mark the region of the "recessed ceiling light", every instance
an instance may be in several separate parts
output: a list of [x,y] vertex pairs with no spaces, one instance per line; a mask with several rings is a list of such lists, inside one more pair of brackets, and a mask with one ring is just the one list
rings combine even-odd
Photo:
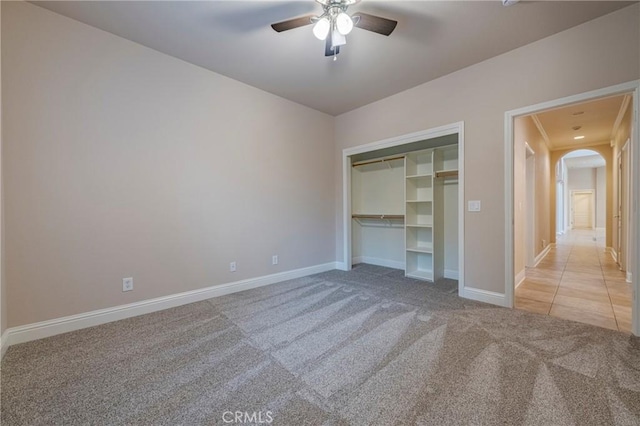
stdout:
[[586,137],[584,136],[575,136],[574,139],[577,140],[583,139]]

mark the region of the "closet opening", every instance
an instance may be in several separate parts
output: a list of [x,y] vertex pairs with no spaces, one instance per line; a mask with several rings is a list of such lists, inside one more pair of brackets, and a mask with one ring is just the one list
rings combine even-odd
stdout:
[[403,270],[405,276],[431,282],[444,278],[457,280],[460,295],[463,288],[463,188],[463,122],[453,125],[344,150],[344,264],[342,269],[350,270],[352,266],[362,263]]

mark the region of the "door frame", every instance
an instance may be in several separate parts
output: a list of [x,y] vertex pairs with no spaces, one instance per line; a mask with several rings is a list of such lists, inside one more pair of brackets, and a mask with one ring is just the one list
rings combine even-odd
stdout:
[[525,252],[525,267],[534,267],[536,256],[536,226],[537,222],[536,205],[536,153],[526,141],[525,143]]
[[[566,232],[566,185],[566,172],[563,158],[560,158],[556,165],[554,179],[554,183],[556,186],[556,209],[555,213],[556,217],[556,239]],[[561,225],[561,231],[559,231],[558,223]]]
[[[632,120],[632,129],[630,141],[630,182],[640,181],[640,143],[638,135],[639,111],[640,79],[633,81],[557,99],[505,112],[504,129],[505,153],[505,205],[505,305],[512,308],[514,304],[514,208],[513,204],[514,196],[514,121],[516,117],[534,114],[542,111],[611,96],[626,94],[631,94],[633,99]],[[629,263],[633,281],[632,285],[635,296],[639,294],[640,288],[639,282],[640,254],[640,233],[638,205],[640,198],[640,185],[634,185],[631,189],[631,209],[630,222],[633,228],[628,230],[629,240],[633,253],[633,261]],[[640,336],[640,297],[635,297],[632,303],[632,333]]]
[[[638,216],[633,214],[631,209],[632,191],[634,184],[632,180],[631,168],[632,160],[630,150],[627,156],[627,162],[626,179],[627,185],[625,188],[625,197],[626,203],[624,212],[627,220],[626,229],[633,229],[633,223],[638,223]],[[629,245],[634,243],[627,240],[624,248],[628,250],[625,255],[626,259],[625,267],[627,271],[626,282],[632,282],[632,274],[629,265],[640,263],[640,262],[634,262],[631,256],[631,250],[629,250]],[[636,257],[640,256],[637,250],[640,250],[640,240],[636,241],[635,252]],[[629,145],[629,140],[626,142],[622,148],[623,158],[624,156],[624,151],[628,149]],[[638,136],[638,126],[640,123],[637,119],[634,126],[636,134]],[[636,281],[640,276],[640,265],[636,271]],[[638,203],[640,200],[640,195],[636,201],[634,209],[638,211]],[[640,168],[640,160],[636,166]],[[640,319],[638,319],[638,325],[640,328]],[[634,176],[638,179],[638,173]],[[638,235],[640,235],[640,229],[638,229]],[[640,188],[638,188],[638,193],[640,193]],[[640,317],[640,312],[638,312],[638,316]],[[639,147],[636,151],[640,151]],[[635,293],[637,298],[638,293]]]
[[622,175],[623,152],[628,146],[628,140],[620,151],[619,151],[615,162],[617,178],[616,193],[617,197],[616,210],[614,217],[617,227],[616,233],[617,235],[616,247],[613,247],[616,263],[621,270],[623,266],[621,256],[623,253],[626,257],[626,249],[622,250],[622,241],[623,235],[622,231],[623,227],[622,212],[624,208],[622,204]]
[[343,213],[343,260],[336,265],[337,269],[348,271],[352,268],[351,185],[351,156],[381,149],[399,146],[421,141],[454,134],[458,134],[458,257],[458,296],[474,299],[473,295],[466,295],[464,264],[464,224],[465,220],[464,169],[464,121],[454,123],[409,134],[402,135],[378,141],[344,149],[342,153],[343,166],[342,175]]
[[574,225],[574,202],[573,198],[575,194],[580,193],[586,193],[590,194],[591,210],[591,222],[590,220],[591,229],[595,230],[595,215],[596,211],[595,200],[595,191],[592,189],[580,189],[576,190],[570,190],[570,201],[571,223],[571,230],[575,229],[573,225]]
[[[619,181],[621,193],[624,197],[620,213],[621,224],[624,219],[624,229],[627,230],[631,229],[632,225],[631,221],[633,216],[632,215],[631,202],[633,182],[631,180],[630,167],[632,159],[630,157],[631,152],[629,151],[626,156],[625,153],[629,148],[630,144],[630,140],[628,139],[620,150],[620,155],[621,163],[623,166],[623,175],[627,186],[622,185],[622,180]],[[632,282],[632,274],[629,266],[632,262],[629,238],[627,236],[623,249],[624,266],[626,271],[626,282]],[[640,244],[635,248],[640,250]]]

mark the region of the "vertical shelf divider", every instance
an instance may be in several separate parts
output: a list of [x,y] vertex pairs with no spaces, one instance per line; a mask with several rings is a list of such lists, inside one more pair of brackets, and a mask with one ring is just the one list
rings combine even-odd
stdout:
[[435,250],[434,241],[435,198],[436,194],[434,186],[434,149],[428,149],[407,154],[405,161],[405,241],[406,256],[405,275],[412,278],[434,281],[434,262]]
[[458,157],[456,144],[408,153],[405,160],[405,276],[430,281],[435,281],[445,276],[445,213],[445,179],[457,179]]

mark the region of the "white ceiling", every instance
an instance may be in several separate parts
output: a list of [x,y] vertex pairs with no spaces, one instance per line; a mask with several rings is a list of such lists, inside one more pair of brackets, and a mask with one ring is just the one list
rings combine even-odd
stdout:
[[[608,144],[612,139],[616,124],[622,118],[623,108],[628,106],[628,98],[625,103],[626,95],[619,95],[546,111],[534,115],[534,119],[538,119],[538,125],[546,135],[548,145],[551,150],[581,147],[597,144]],[[584,136],[584,138],[576,140],[575,136]]]
[[532,42],[629,5],[631,2],[605,1],[552,1],[522,2],[504,8],[500,1],[388,1],[365,0],[349,8],[399,21],[395,32],[388,37],[356,28],[347,38],[348,42],[335,62],[324,56],[324,44],[312,36],[311,25],[280,33],[271,30],[270,24],[309,13],[319,13],[322,9],[316,2],[308,1],[42,1],[33,3],[53,11],[288,99],[332,115],[343,113]]

